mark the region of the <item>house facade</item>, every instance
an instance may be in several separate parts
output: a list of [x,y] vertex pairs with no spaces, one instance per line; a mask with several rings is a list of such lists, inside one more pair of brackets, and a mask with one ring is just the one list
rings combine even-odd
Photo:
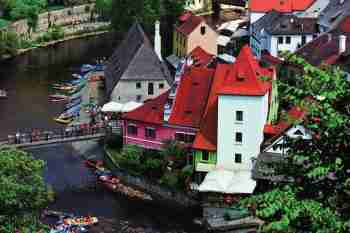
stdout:
[[259,58],[261,58],[262,51],[267,50],[272,56],[277,57],[284,51],[294,52],[298,49],[318,36],[319,33],[317,25],[317,19],[313,18],[301,18],[289,13],[287,14],[275,11],[271,11],[251,25],[251,33],[250,44],[255,55]]
[[143,102],[148,99],[153,98],[167,91],[172,83],[172,79],[166,65],[162,61],[160,51],[160,47],[159,24],[156,25],[156,36],[154,48],[140,25],[136,22],[128,32],[126,37],[110,58],[105,71],[105,75],[107,95],[111,101],[122,103],[125,103],[130,101]]
[[198,46],[187,58],[181,62],[175,76],[175,80],[170,90],[147,102],[142,106],[134,110],[123,115],[124,125],[123,132],[124,144],[133,144],[150,149],[161,150],[165,140],[175,140],[182,143],[186,146],[190,147],[193,142],[200,125],[206,104],[210,87],[214,73],[214,68],[207,66],[212,63],[213,56],[207,53]]
[[272,84],[272,80],[276,78],[274,69],[261,67],[248,46],[244,46],[234,64],[219,64],[217,67],[202,125],[196,136],[195,141],[193,146],[196,150],[194,168],[198,175],[197,181],[201,182],[208,172],[213,172],[219,168],[228,171],[240,174],[242,179],[246,179],[247,183],[252,183],[250,175],[253,166],[252,159],[257,157],[260,152],[260,147],[264,138],[264,126],[271,120],[276,118],[278,104],[276,90]]
[[217,47],[216,45],[217,35],[216,31],[209,26],[202,17],[187,13],[187,15],[180,20],[180,25],[176,27],[174,31],[173,42],[173,53],[178,57],[182,58],[187,56],[193,50],[197,47],[201,47],[203,49],[208,53],[215,55],[217,54]]

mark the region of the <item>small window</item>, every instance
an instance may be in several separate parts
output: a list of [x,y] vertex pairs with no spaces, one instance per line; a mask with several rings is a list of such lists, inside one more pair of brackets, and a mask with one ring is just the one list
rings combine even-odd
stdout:
[[193,143],[195,138],[195,135],[191,134],[185,134],[185,142],[188,143]]
[[242,122],[243,120],[243,111],[236,111],[236,121]]
[[136,101],[139,102],[141,101],[142,97],[142,95],[136,95]]
[[208,151],[202,151],[202,160],[207,161],[209,160],[209,155]]
[[291,38],[292,37],[288,36],[286,38],[286,44],[291,44]]
[[154,128],[145,128],[145,137],[148,138],[152,138],[152,139],[156,138],[156,133]]
[[154,93],[154,85],[151,81],[149,84],[148,82],[148,95],[153,95]]
[[242,163],[242,154],[238,153],[236,153],[234,159],[236,164],[237,163]]
[[141,84],[142,83],[138,82],[136,84],[136,89],[140,89],[141,88]]
[[238,143],[242,143],[242,133],[240,132],[236,132],[235,139],[236,142]]
[[137,135],[137,127],[134,125],[128,125],[127,131],[129,135]]
[[280,36],[279,38],[278,36],[278,44],[283,44],[284,38]]
[[185,135],[182,133],[175,133],[175,140],[180,142],[184,142],[185,140]]
[[159,83],[159,89],[163,89],[164,87],[164,83]]
[[201,35],[204,35],[206,32],[206,28],[207,27],[203,26],[199,29],[201,30]]
[[301,43],[302,45],[306,44],[306,36],[303,35],[301,39],[302,40]]

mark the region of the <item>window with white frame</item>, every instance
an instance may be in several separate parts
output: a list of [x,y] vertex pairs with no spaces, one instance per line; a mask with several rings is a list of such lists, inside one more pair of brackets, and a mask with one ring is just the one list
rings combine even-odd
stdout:
[[195,134],[186,133],[182,132],[176,132],[175,135],[175,140],[179,142],[188,143],[193,143],[195,138]]
[[243,122],[243,111],[236,111],[236,115],[235,118],[237,119],[234,119],[238,122]]
[[241,144],[243,140],[243,134],[240,132],[236,132],[235,135],[235,142],[239,144]]
[[234,158],[235,163],[242,163],[242,154],[238,153],[235,153]]

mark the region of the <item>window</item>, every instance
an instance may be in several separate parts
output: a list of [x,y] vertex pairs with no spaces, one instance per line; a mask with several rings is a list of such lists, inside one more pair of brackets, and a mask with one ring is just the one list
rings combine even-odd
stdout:
[[208,151],[202,151],[202,160],[207,161],[209,160],[209,155]]
[[242,143],[242,133],[240,132],[236,132],[235,139],[236,142],[238,143]]
[[142,83],[138,82],[136,84],[136,89],[140,89],[141,88],[141,84]]
[[195,138],[195,135],[193,134],[187,134],[179,132],[178,132],[176,133],[175,134],[175,140],[180,142],[189,143],[193,143]]
[[207,27],[203,26],[199,29],[201,30],[201,35],[204,35],[206,32],[206,28]]
[[235,163],[242,163],[242,154],[238,153],[236,153],[234,157]]
[[283,41],[284,38],[282,37],[278,37],[278,44],[283,44],[284,39]]
[[145,128],[145,137],[148,138],[152,138],[152,139],[156,138],[156,133],[154,128]]
[[236,111],[236,121],[242,122],[243,120],[243,111]]
[[291,44],[291,38],[292,37],[288,36],[286,38],[286,44]]
[[152,83],[148,83],[148,95],[153,95],[154,93],[154,84]]
[[142,97],[142,95],[136,95],[136,101],[139,102],[141,101]]
[[137,127],[134,125],[128,125],[127,130],[128,134],[131,135],[137,135]]
[[159,89],[163,89],[164,87],[164,83],[159,83]]
[[302,36],[301,40],[302,39],[301,43],[303,46],[306,42],[306,36]]

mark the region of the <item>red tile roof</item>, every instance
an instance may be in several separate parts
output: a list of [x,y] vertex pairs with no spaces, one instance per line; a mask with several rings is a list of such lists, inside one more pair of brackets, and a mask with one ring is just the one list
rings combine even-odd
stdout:
[[341,23],[339,24],[339,28],[344,32],[350,33],[350,16],[347,16],[347,17],[343,19]]
[[223,76],[222,79],[224,79],[223,84],[219,91],[219,94],[228,95],[258,96],[262,96],[266,94],[271,88],[271,82],[266,80],[266,81],[263,80],[266,76],[270,81],[273,77],[274,70],[271,68],[262,68],[259,63],[254,57],[250,48],[248,45],[247,45],[242,48],[238,57],[235,63],[231,67],[231,69],[227,70],[225,74],[220,74]]
[[212,60],[214,56],[213,55],[208,53],[199,46],[195,47],[190,53],[190,55],[193,59],[198,61],[198,65],[199,63],[205,65],[206,65]]
[[188,20],[193,14],[191,11],[187,11],[185,12],[179,17],[179,21],[184,22]]
[[282,61],[280,58],[272,56],[267,50],[263,50],[262,53],[261,58],[262,60],[267,62],[272,65],[278,65],[283,63],[283,59]]
[[203,17],[192,15],[191,16],[187,18],[188,19],[179,26],[177,28],[176,26],[176,30],[181,33],[185,35],[186,36],[192,33],[200,24],[200,23],[204,21]]
[[303,11],[309,8],[315,1],[316,0],[250,0],[249,7],[250,11],[255,12],[268,12],[274,9],[275,10],[279,12],[286,12]]
[[[253,72],[255,75],[255,70],[265,74],[272,78],[272,74],[270,70],[259,67],[261,66],[257,63],[255,64],[256,60],[250,61],[253,58],[249,47],[245,45],[242,49],[239,56],[234,64],[219,64],[217,67],[214,78],[206,108],[200,130],[197,134],[193,146],[194,148],[199,149],[212,151],[216,151],[217,147],[217,125],[218,97],[221,93],[223,89],[230,88],[231,90],[233,86],[237,85],[235,79],[229,78],[227,76],[235,73],[235,69],[239,71],[245,70],[250,73],[251,66],[253,63]],[[271,84],[263,84],[259,91],[264,90],[268,91],[271,87]],[[247,92],[246,86],[240,90],[244,93],[248,93],[249,95],[253,92]],[[255,85],[251,85],[253,90],[256,88]],[[250,83],[253,81],[252,79],[246,80]],[[236,94],[237,89],[233,89]]]
[[146,123],[157,124],[162,124],[163,120],[164,106],[167,100],[169,94],[169,90],[161,95],[153,99],[148,101],[143,105],[132,111],[124,114],[122,116],[123,119],[141,121]]
[[208,98],[212,80],[214,74],[214,70],[203,67],[191,67],[186,70],[181,79],[180,85],[178,88],[174,105],[168,122],[169,124],[183,126],[188,127],[199,128]]

